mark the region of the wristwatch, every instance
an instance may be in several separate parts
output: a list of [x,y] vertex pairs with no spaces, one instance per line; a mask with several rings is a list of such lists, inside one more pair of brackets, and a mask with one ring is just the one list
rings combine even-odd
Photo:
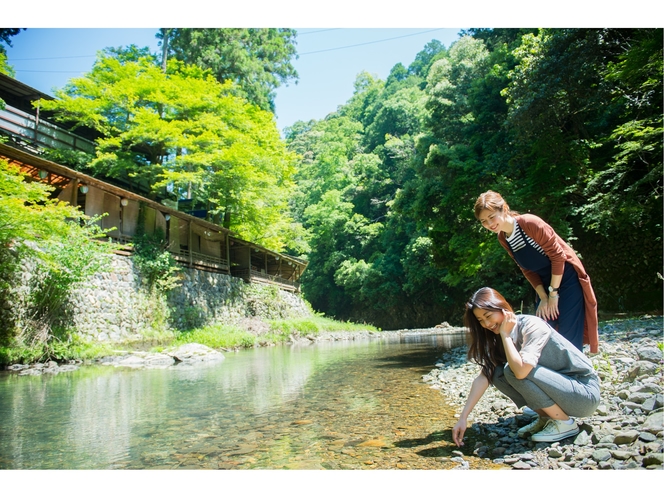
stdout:
[[548,289],[549,293],[553,292],[557,292],[559,291],[559,287],[557,288],[555,288],[551,286],[549,286]]

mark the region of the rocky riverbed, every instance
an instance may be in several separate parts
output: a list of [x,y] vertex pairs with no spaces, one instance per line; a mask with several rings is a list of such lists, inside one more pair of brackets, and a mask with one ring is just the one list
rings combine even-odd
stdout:
[[[460,468],[464,468],[464,459],[471,455],[518,469],[664,469],[664,419],[663,324],[662,317],[647,317],[607,322],[600,324],[600,352],[590,357],[601,379],[601,403],[593,416],[579,420],[581,431],[577,436],[553,443],[537,443],[517,437],[517,429],[532,420],[516,408],[512,401],[491,386],[475,407],[469,418],[471,425],[466,433],[466,445],[456,452]],[[457,417],[463,407],[472,382],[479,372],[478,366],[466,360],[467,347],[459,347],[444,353],[436,364],[436,368],[422,378],[434,388],[438,389],[450,404],[458,406]]]

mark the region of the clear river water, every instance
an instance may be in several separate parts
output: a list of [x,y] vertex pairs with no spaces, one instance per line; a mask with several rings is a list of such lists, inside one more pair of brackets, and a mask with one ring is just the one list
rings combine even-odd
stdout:
[[3,372],[0,377],[0,469],[431,469],[454,468],[450,430],[454,422],[454,410],[446,405],[444,396],[421,381],[422,375],[431,371],[442,350],[462,344],[464,335],[447,333],[358,340],[320,342],[309,345],[285,345],[226,353],[224,361],[193,366],[182,365],[161,369],[133,369],[91,365],[55,375],[25,376]]

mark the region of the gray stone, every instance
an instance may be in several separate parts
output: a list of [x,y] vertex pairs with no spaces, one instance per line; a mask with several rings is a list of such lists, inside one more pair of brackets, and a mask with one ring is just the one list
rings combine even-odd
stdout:
[[648,432],[641,432],[639,435],[639,439],[642,441],[647,443],[656,441],[657,438],[656,435],[652,434]]
[[557,448],[551,448],[548,453],[549,457],[554,458],[559,458],[563,456],[563,453]]
[[651,374],[656,372],[660,365],[644,360],[639,360],[631,367],[628,373],[628,378],[634,379],[640,376],[647,375]]
[[145,359],[139,356],[135,355],[131,355],[127,357],[120,360],[116,363],[116,366],[139,367],[145,366]]
[[645,400],[642,404],[642,409],[647,412],[651,412],[655,410],[664,406],[664,395],[658,394],[654,396]]
[[639,387],[637,391],[638,392],[652,393],[657,394],[662,392],[662,388],[656,384],[652,383],[644,383],[644,385]]
[[616,459],[617,460],[627,460],[633,456],[634,456],[634,453],[629,451],[623,450],[613,450],[611,451],[610,452],[612,457]]
[[42,375],[42,369],[38,368],[29,368],[27,369],[21,370],[18,375]]
[[168,350],[164,352],[179,361],[187,363],[194,363],[202,361],[217,361],[222,360],[225,358],[223,354],[213,349],[203,345],[195,343],[190,343],[181,346],[173,350]]
[[589,435],[586,431],[581,431],[577,436],[574,441],[574,444],[578,446],[584,446],[590,443],[591,443],[591,439]]
[[29,365],[17,364],[12,364],[14,365],[9,365],[7,368],[7,370],[13,371],[17,371],[24,370],[30,368]]
[[652,362],[657,364],[661,362],[663,358],[663,352],[655,347],[646,347],[638,350],[637,353],[639,360]]
[[505,453],[505,448],[501,447],[495,447],[497,448],[493,448],[491,452],[494,457],[500,457],[504,455]]
[[618,445],[626,444],[630,444],[637,439],[639,435],[639,431],[633,430],[626,431],[622,431],[617,433],[614,439],[614,443]]
[[592,458],[597,462],[605,461],[609,460],[612,456],[611,452],[607,449],[596,449],[592,454]]
[[605,404],[601,404],[597,407],[596,412],[597,414],[601,416],[605,416],[609,414],[608,409],[606,405]]
[[660,410],[656,412],[651,413],[646,419],[642,427],[642,430],[655,434],[664,430],[664,412]]
[[633,392],[635,393],[631,393],[627,400],[628,402],[632,402],[641,405],[643,404],[643,402],[652,397],[652,393],[637,392]]
[[608,443],[609,442],[600,442],[595,445],[596,448],[603,448],[611,450],[612,449],[618,449],[618,445],[612,442]]
[[648,453],[643,457],[642,465],[645,467],[652,465],[657,465],[659,466],[664,465],[664,453]]

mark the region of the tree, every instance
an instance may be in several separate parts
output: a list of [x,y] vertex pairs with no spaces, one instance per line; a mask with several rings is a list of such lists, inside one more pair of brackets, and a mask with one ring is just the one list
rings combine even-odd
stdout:
[[220,83],[206,70],[171,59],[164,74],[156,62],[156,58],[134,47],[124,50],[109,50],[100,54],[91,72],[82,78],[75,78],[56,94],[57,100],[41,102],[42,109],[55,111],[58,120],[73,122],[96,129],[102,135],[97,141],[97,154],[90,166],[98,173],[148,187],[155,197],[169,197],[176,200],[191,199],[212,215],[230,216],[230,228],[240,236],[275,250],[282,250],[292,228],[288,214],[288,200],[292,185],[294,158],[280,138],[273,115],[247,102],[234,94],[232,82]]
[[168,54],[188,64],[194,64],[209,70],[220,83],[230,81],[236,84],[235,89],[237,94],[264,110],[274,111],[275,89],[291,80],[297,80],[298,74],[290,62],[296,55],[295,41],[296,31],[292,29],[258,28],[170,28],[161,30],[157,36]]
[[12,42],[11,38],[19,34],[22,30],[26,30],[26,28],[0,28],[0,54],[6,55],[6,50],[5,45],[12,47]]
[[425,80],[429,72],[431,65],[437,60],[445,56],[447,51],[444,46],[439,41],[435,39],[425,45],[424,49],[417,54],[414,61],[410,65],[408,68],[409,73],[420,77]]
[[[15,73],[12,66],[8,64],[7,59],[6,49],[5,45],[12,47],[11,38],[27,28],[0,28],[0,73],[13,77]],[[4,108],[5,102],[0,98],[0,109]]]
[[[54,341],[68,341],[68,299],[74,285],[104,268],[108,261],[106,257],[112,248],[111,244],[100,244],[98,240],[104,234],[93,220],[83,215],[77,208],[49,197],[53,188],[40,182],[34,182],[24,177],[19,168],[1,160],[0,168],[0,345],[38,346],[44,348],[46,354]],[[21,282],[21,266],[31,269],[29,282]],[[27,285],[29,293],[22,291]]]

